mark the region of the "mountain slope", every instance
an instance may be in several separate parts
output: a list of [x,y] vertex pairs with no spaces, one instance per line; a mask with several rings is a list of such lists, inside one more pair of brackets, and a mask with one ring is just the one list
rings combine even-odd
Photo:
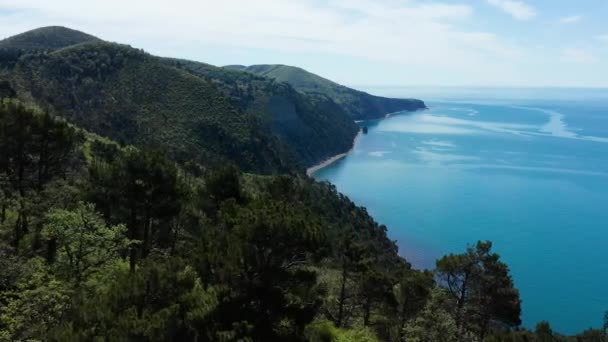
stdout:
[[[282,175],[264,176],[240,173],[235,167],[225,167],[193,175],[160,153],[117,144],[15,100],[0,100],[0,174],[2,178],[0,209],[0,341],[47,340],[60,341],[306,341],[304,329],[317,318],[325,320],[336,311],[335,298],[347,288],[349,296],[341,305],[353,309],[349,314],[353,323],[365,315],[359,303],[373,297],[373,325],[384,331],[399,323],[382,318],[397,311],[390,281],[405,272],[413,273],[406,261],[399,257],[395,243],[388,238],[386,228],[376,223],[366,210],[357,206],[328,183],[319,183],[302,175]],[[384,285],[383,291],[359,290],[357,279],[368,279]],[[351,266],[343,255],[363,255],[365,259]],[[338,274],[348,281],[340,288]]]
[[85,33],[59,26],[51,26],[36,29],[4,39],[0,41],[0,68],[9,68],[14,66],[22,55],[34,53],[43,53],[82,43],[88,42],[101,41],[97,38]]
[[269,125],[274,133],[291,147],[299,160],[303,161],[307,166],[315,164],[331,156],[342,153],[350,148],[353,140],[359,128],[342,108],[326,96],[322,95],[309,95],[298,92],[286,83],[277,82],[269,78],[258,76],[235,70],[229,70],[202,63],[180,60],[173,60],[174,65],[206,79],[212,83],[229,98],[234,105],[254,116],[258,117]]
[[12,80],[20,98],[45,107],[49,106],[72,122],[98,134],[106,136],[126,144],[132,144],[166,150],[174,159],[183,162],[191,161],[210,166],[232,161],[244,170],[267,173],[292,169],[293,164],[280,143],[261,122],[231,105],[227,99],[208,82],[183,71],[167,65],[157,58],[127,46],[102,42],[94,42],[76,45],[44,54],[28,54],[21,57],[11,73]]
[[239,65],[225,66],[225,68],[230,69],[250,72],[261,76],[273,78],[279,82],[284,82],[288,83],[298,90],[308,94],[323,94],[328,96],[338,104],[355,120],[362,120],[382,117],[387,114],[400,111],[412,111],[426,108],[424,102],[416,99],[395,99],[376,96],[343,86],[302,69],[295,67],[283,65],[255,65],[247,67]]
[[300,93],[289,85],[246,72],[227,70],[202,63],[156,57],[130,47],[102,41],[90,35],[59,27],[48,27],[39,29],[0,41],[9,53],[0,56],[0,81],[7,80],[7,95],[13,89],[21,100],[53,109],[71,121],[91,131],[124,143],[165,149],[178,161],[192,161],[209,166],[231,160],[245,171],[267,173],[303,169],[350,148],[358,127],[344,111],[325,95]]

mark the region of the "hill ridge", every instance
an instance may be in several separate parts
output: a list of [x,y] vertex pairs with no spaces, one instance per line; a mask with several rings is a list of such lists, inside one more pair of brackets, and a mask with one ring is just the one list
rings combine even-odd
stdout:
[[[162,146],[175,158],[183,162],[192,160],[211,164],[232,161],[245,171],[265,173],[300,171],[331,156],[348,150],[358,128],[340,108],[325,98],[298,93],[291,86],[249,73],[228,70],[202,63],[158,57],[129,46],[102,40],[80,32],[62,28],[50,27],[27,32],[15,37],[44,37],[50,41],[62,41],[66,44],[47,44],[54,49],[37,50],[0,57],[0,66],[6,66],[8,78],[7,94],[16,89],[18,98],[43,107],[50,107],[70,120],[94,132],[126,144]],[[73,45],[69,45],[63,37],[66,31],[83,39],[72,39]],[[8,42],[17,40],[9,37]]]
[[241,66],[225,66],[224,68],[250,72],[262,76],[272,78],[279,82],[284,82],[289,84],[299,91],[308,94],[323,94],[327,96],[342,107],[354,120],[361,120],[374,119],[383,117],[387,114],[403,111],[414,111],[428,108],[423,101],[415,99],[410,99],[390,98],[373,95],[366,92],[347,87],[331,80],[310,72],[300,67],[281,64],[259,64],[245,67]]
[[101,39],[87,33],[62,26],[47,26],[31,30],[0,40],[0,49],[38,50],[53,50],[85,42],[96,41],[101,41]]

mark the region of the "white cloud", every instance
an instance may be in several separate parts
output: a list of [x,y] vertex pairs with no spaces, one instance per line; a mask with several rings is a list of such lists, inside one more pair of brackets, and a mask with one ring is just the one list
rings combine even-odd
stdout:
[[579,48],[567,48],[562,51],[562,57],[565,61],[570,62],[582,64],[588,64],[593,63],[597,61],[597,59],[594,55],[587,51]]
[[536,16],[536,12],[534,8],[527,4],[521,1],[511,0],[486,0],[489,4],[494,6],[498,8],[507,13],[513,17],[518,20],[530,20]]
[[602,34],[604,35],[600,35],[596,36],[596,40],[597,39],[603,42],[607,42],[608,44],[608,34]]
[[[491,64],[490,60],[513,59],[519,55],[519,50],[491,33],[459,29],[459,23],[471,20],[473,13],[472,6],[437,2],[389,0],[381,2],[374,0],[331,0],[324,2],[313,0],[259,0],[253,1],[231,0],[175,0],[168,2],[154,2],[139,0],[82,1],[78,0],[0,0],[0,7],[14,10],[12,15],[3,17],[0,23],[0,33],[8,35],[43,25],[60,24],[83,30],[109,40],[123,42],[147,49],[154,53],[171,54],[185,46],[211,44],[249,49],[262,49],[295,52],[329,53],[362,58],[412,67],[423,65],[457,70],[478,69]],[[204,55],[197,59],[205,61]]]
[[[129,44],[158,55],[187,58],[219,65],[230,64],[279,63],[298,65],[341,83],[365,85],[551,85],[606,85],[606,80],[594,70],[585,73],[575,66],[557,74],[554,70],[564,65],[564,59],[548,57],[549,51],[554,52],[556,48],[534,49],[519,37],[502,36],[492,31],[493,25],[479,28],[475,8],[466,0],[245,0],[174,0],[170,1],[118,0],[91,1],[83,0],[0,0],[0,39],[38,27],[50,25],[62,25],[93,34],[103,39]],[[519,1],[485,0],[506,5],[521,19],[534,17],[534,9]],[[607,59],[597,58],[602,64]]]
[[583,17],[580,15],[571,15],[573,16],[568,16],[560,18],[559,21],[560,23],[565,24],[572,24],[577,23],[581,21]]

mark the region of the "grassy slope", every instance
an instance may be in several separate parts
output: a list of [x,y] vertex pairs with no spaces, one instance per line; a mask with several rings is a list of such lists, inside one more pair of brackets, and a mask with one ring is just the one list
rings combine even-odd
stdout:
[[411,111],[426,108],[423,101],[412,99],[394,99],[375,96],[343,86],[302,69],[296,67],[281,65],[255,65],[246,67],[235,65],[237,66],[227,66],[228,69],[244,70],[259,75],[272,78],[280,82],[284,82],[288,83],[298,90],[308,94],[325,94],[331,98],[337,103],[352,117],[357,120],[376,118],[381,117],[389,113],[406,110]]

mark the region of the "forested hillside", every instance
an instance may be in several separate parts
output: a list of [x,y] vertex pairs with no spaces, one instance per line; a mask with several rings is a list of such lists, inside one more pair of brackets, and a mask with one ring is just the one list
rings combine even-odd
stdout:
[[387,114],[404,111],[413,111],[427,108],[423,101],[414,99],[398,99],[381,97],[373,95],[343,86],[297,67],[282,65],[255,65],[246,67],[244,66],[234,65],[224,67],[227,69],[245,71],[274,79],[279,82],[284,82],[289,84],[299,91],[312,95],[321,94],[330,98],[334,101],[355,120],[364,120],[382,118]]
[[33,53],[22,56],[8,75],[19,97],[29,102],[50,108],[70,121],[98,134],[109,137],[123,144],[132,144],[166,150],[172,157],[181,162],[195,161],[208,165],[217,165],[230,160],[245,170],[261,172],[288,171],[294,164],[282,143],[257,119],[232,106],[224,96],[205,80],[164,64],[156,58],[136,49],[112,43],[95,42],[81,44],[46,53]]
[[[427,325],[413,320],[431,302],[455,317],[429,329],[452,329],[445,332],[472,336],[489,332],[488,322],[496,320],[508,326],[519,324],[519,300],[506,268],[490,250],[490,244],[481,244],[467,252],[476,264],[462,263],[460,257],[449,257],[437,265],[448,283],[473,266],[493,277],[490,284],[479,278],[479,286],[452,292],[435,287],[432,273],[412,270],[407,262],[398,256],[395,244],[386,237],[386,229],[328,184],[320,184],[302,176],[260,176],[239,173],[235,167],[224,167],[198,175],[188,172],[156,151],[121,146],[12,100],[4,100],[0,106],[0,131],[2,188],[0,226],[1,277],[0,282],[0,339],[104,340],[303,341],[323,341],[336,338],[397,340],[426,333]],[[478,321],[471,318],[473,308],[486,309]],[[451,306],[458,296],[466,298],[462,305]]]
[[[298,165],[326,152],[318,142],[309,142],[309,149],[294,147],[309,138],[328,139],[335,133],[345,140],[357,131],[329,120],[335,103],[322,96],[301,95],[288,86],[257,76],[185,61],[161,59],[122,45],[93,41],[66,47],[50,47],[20,55],[16,63],[3,63],[0,85],[0,272],[0,341],[305,341],[309,342],[348,341],[603,341],[606,332],[591,330],[571,339],[554,334],[547,323],[540,323],[535,331],[522,330],[519,293],[507,267],[490,243],[481,241],[437,261],[436,270],[418,271],[399,255],[397,245],[387,237],[387,229],[328,183],[320,183],[303,175]],[[301,137],[282,125],[282,120],[301,122]],[[330,150],[342,146],[328,141]]]
[[194,162],[206,165],[218,165],[230,160],[246,171],[269,173],[301,170],[349,149],[358,128],[340,107],[324,96],[308,96],[297,92],[290,86],[242,72],[228,71],[201,63],[160,58],[127,46],[104,42],[91,36],[64,28],[51,27],[36,30],[4,40],[0,45],[7,52],[0,57],[0,64],[5,66],[0,77],[15,90],[17,97],[26,102],[49,108],[70,121],[98,134],[109,137],[121,143],[164,149],[175,159],[181,162]]
[[296,91],[290,86],[284,83],[277,82],[269,78],[254,75],[248,73],[220,68],[201,63],[182,60],[173,60],[173,64],[177,67],[209,80],[236,106],[251,115],[260,118],[270,126],[273,132],[294,149],[298,159],[304,161],[305,165],[312,165],[318,162],[320,156],[325,159],[350,149],[354,137],[359,128],[342,108],[325,95],[308,95]]
[[[543,341],[556,339],[547,323],[540,324],[536,332],[511,330],[521,324],[519,295],[509,275],[509,269],[491,249],[491,242],[480,242],[462,254],[446,256],[437,262],[436,272],[414,270],[398,254],[396,245],[386,237],[386,229],[328,184],[318,183],[304,176],[261,176],[240,173],[235,167],[227,166],[197,173],[188,171],[158,151],[121,146],[14,100],[3,100],[0,106],[0,190],[0,341],[40,340],[73,341],[103,340],[166,341]],[[599,331],[588,331],[575,341],[601,341],[603,334]]]
[[78,31],[63,27],[55,26],[47,27],[35,29],[0,41],[0,49],[9,50],[20,50],[24,52],[39,51],[45,51],[54,50],[86,42],[99,41],[97,37]]
[[45,27],[26,32],[0,41],[0,66],[11,66],[15,64],[21,55],[34,52],[50,51],[86,42],[99,41],[99,39],[93,36],[77,31],[62,27]]

